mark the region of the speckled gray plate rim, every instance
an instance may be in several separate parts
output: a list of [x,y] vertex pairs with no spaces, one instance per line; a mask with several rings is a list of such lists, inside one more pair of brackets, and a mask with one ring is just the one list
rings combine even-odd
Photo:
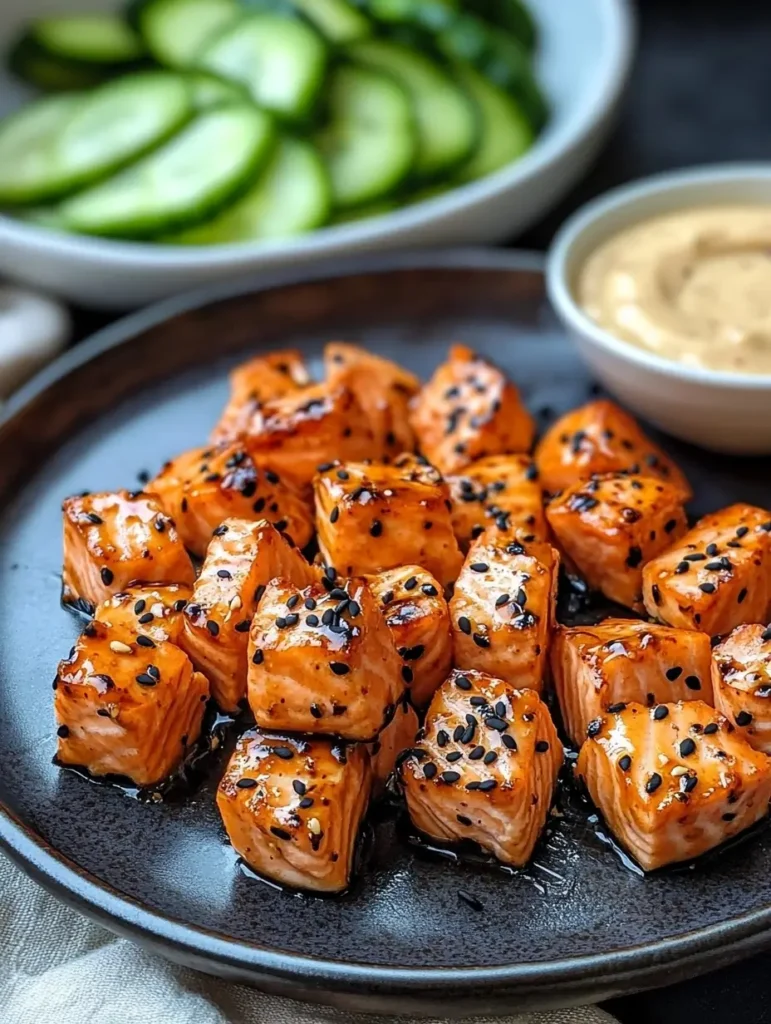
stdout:
[[[275,344],[286,322],[287,343],[303,345],[317,358],[322,340],[337,329],[389,349],[396,358],[419,363],[422,374],[440,359],[440,347],[459,336],[494,352],[519,381],[533,409],[546,400],[559,410],[580,402],[590,382],[544,304],[540,256],[528,253],[470,250],[355,258],[309,275],[298,271],[230,283],[162,303],[103,330],[47,368],[9,402],[0,421],[0,476],[7,475],[0,504],[0,720],[0,842],[16,862],[57,896],[119,933],[129,935],[177,962],[280,992],[361,1011],[463,1014],[530,1006],[559,1006],[673,981],[724,964],[768,945],[771,934],[771,837],[767,832],[698,871],[634,880],[586,828],[560,835],[538,855],[546,873],[565,860],[564,887],[496,874],[476,876],[466,868],[423,861],[389,832],[364,888],[344,903],[326,900],[300,901],[237,877],[234,861],[224,861],[208,788],[189,807],[161,809],[147,834],[147,872],[138,853],[125,872],[119,858],[132,857],[130,837],[149,820],[135,800],[51,767],[50,683],[36,683],[65,651],[76,626],[53,604],[60,551],[56,517],[63,479],[71,487],[82,463],[107,487],[118,485],[113,444],[143,460],[142,436],[156,437],[159,422],[169,423],[168,445],[194,444],[189,423],[209,422],[221,402],[225,369],[209,373],[213,324],[218,331],[215,357],[242,354],[253,333],[264,344]],[[718,462],[686,446],[666,443],[697,485],[697,501],[712,506],[738,488],[742,499],[760,501],[768,462]],[[191,842],[191,864],[218,893],[211,913],[189,893],[199,880],[182,878],[167,891],[169,870],[150,861],[176,852],[166,845],[180,836]],[[26,647],[25,628],[43,603],[55,656]],[[485,911],[456,910],[458,884],[484,892]],[[18,554],[33,552],[30,594],[18,587]],[[72,397],[67,387],[69,375],[91,375],[98,386]],[[158,357],[145,394],[141,356],[149,344]],[[207,375],[185,377],[183,341]],[[32,479],[10,489],[9,476],[22,473],[24,458],[35,463]],[[449,913],[450,950],[436,950],[433,943]],[[398,942],[383,934],[382,923],[402,913]],[[244,330],[243,317],[259,311],[274,320]],[[45,395],[50,423],[33,414]],[[157,342],[168,335],[179,343],[161,350]],[[66,399],[83,405],[82,416],[67,408]],[[174,375],[174,386],[158,384],[165,372]],[[391,332],[382,343],[381,319]],[[104,429],[87,430],[98,417]]]

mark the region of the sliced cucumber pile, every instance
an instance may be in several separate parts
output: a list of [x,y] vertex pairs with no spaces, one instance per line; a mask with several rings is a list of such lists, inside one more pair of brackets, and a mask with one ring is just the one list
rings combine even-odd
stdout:
[[[270,118],[251,104],[243,103],[203,112],[167,143],[115,176],[63,201],[59,208],[60,222],[67,229],[88,234],[140,238],[167,232],[210,217],[251,182],[270,150],[274,129]],[[217,160],[211,160],[211,153],[220,154]]]
[[328,85],[329,124],[315,139],[326,160],[331,182],[333,201],[338,208],[354,207],[377,200],[395,190],[406,178],[415,163],[417,143],[412,107],[408,95],[394,79],[373,70],[351,66],[342,66],[335,71]]
[[255,102],[266,109],[290,119],[300,120],[309,113],[321,90],[326,67],[327,51],[322,39],[310,26],[299,20],[270,12],[258,12],[243,17],[224,29],[199,55],[197,63],[200,68],[241,83],[248,89]]
[[537,27],[523,0],[127,0],[125,14],[66,14],[34,19],[17,40],[7,58],[16,75],[55,95],[40,98],[0,122],[0,209],[51,229],[180,245],[214,245],[290,237],[322,226],[370,217],[426,199],[499,170],[528,152],[548,118],[548,107],[534,75],[532,56],[538,41]]

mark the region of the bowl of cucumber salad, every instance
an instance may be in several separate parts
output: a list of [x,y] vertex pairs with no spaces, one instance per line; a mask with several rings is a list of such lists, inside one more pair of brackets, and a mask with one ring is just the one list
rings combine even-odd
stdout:
[[605,134],[628,73],[633,47],[633,24],[626,0],[101,0],[3,0],[0,16],[0,272],[93,307],[128,308],[241,272],[276,268],[369,249],[487,243],[509,237],[543,213],[583,173]]

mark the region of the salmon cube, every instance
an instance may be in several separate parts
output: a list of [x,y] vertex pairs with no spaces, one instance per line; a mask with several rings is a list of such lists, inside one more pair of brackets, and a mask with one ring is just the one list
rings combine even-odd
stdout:
[[217,790],[217,805],[232,846],[244,862],[262,876],[289,887],[333,894],[347,889],[353,870],[357,838],[370,796],[371,772],[368,754],[362,745],[348,746],[326,739],[266,734],[256,729],[246,732],[239,741]]
[[476,669],[499,677],[510,684],[540,692],[543,688],[550,638],[556,619],[556,599],[559,571],[559,557],[551,545],[535,543],[527,545],[517,541],[499,543],[493,528],[472,544],[449,603],[455,666],[465,669]]
[[317,573],[272,525],[264,520],[254,522],[230,517],[219,526],[211,540],[201,572],[194,586],[192,597],[185,610],[184,629],[179,642],[196,666],[209,677],[213,696],[222,710],[232,712],[237,710],[246,697],[248,633],[258,602],[268,583],[278,577],[293,581],[302,588],[317,578]]
[[323,469],[315,478],[316,524],[320,550],[326,562],[346,576],[372,574],[409,564],[420,565],[444,585],[455,580],[463,559],[453,532],[450,511],[449,491],[436,470],[411,456],[403,456],[393,466],[382,463],[348,463]]
[[97,607],[94,617],[96,621],[140,635],[148,636],[157,643],[166,640],[178,645],[183,629],[184,617],[183,613],[192,593],[192,587],[186,584],[132,586],[108,599]]
[[282,578],[269,583],[252,622],[249,641],[248,700],[258,726],[275,730],[333,735],[352,740],[373,741],[390,718],[405,688],[404,666],[395,649],[381,609],[363,580],[354,580],[330,590],[320,582],[302,589]]
[[343,387],[331,388],[328,384],[312,385],[301,392],[265,402],[253,419],[249,429],[248,442],[252,452],[262,454],[283,477],[293,477],[301,486],[310,486],[318,466],[337,460],[362,460],[373,455],[374,439],[367,415],[350,389]]
[[300,391],[311,382],[300,352],[294,349],[277,351],[259,355],[235,368],[230,375],[230,398],[218,422],[212,432],[210,439],[213,445],[237,440],[249,431],[252,420],[265,401]]
[[131,779],[138,787],[152,786],[162,781],[176,769],[197,741],[210,688],[204,675],[195,671],[189,659],[179,648],[167,641],[156,642],[143,633],[136,634],[98,621],[89,624],[68,658],[60,663],[54,685],[58,743],[56,757],[59,764],[85,767],[94,776],[117,775]]
[[379,796],[385,791],[386,785],[395,768],[399,755],[406,749],[411,747],[415,741],[420,725],[417,713],[406,697],[397,705],[393,718],[383,729],[375,741],[367,745],[372,765],[374,793]]
[[461,549],[467,551],[470,543],[495,521],[501,527],[524,539],[545,541],[549,540],[549,530],[544,511],[543,498],[535,464],[528,455],[495,455],[469,464],[460,474],[448,478],[453,506],[452,517],[453,527]]
[[373,436],[374,448],[371,454],[383,458],[414,450],[415,440],[408,421],[410,400],[420,389],[419,379],[392,361],[373,354],[358,346],[341,342],[330,342],[324,348],[324,362],[327,384],[333,389],[343,386],[352,391],[369,419]]
[[557,496],[547,508],[548,521],[559,544],[591,587],[600,591],[611,600],[638,611],[644,611],[642,596],[642,567],[688,531],[687,517],[677,489],[654,478],[636,475],[614,474],[575,484]]
[[771,616],[771,514],[766,510],[743,504],[736,504],[704,517],[672,547],[646,564],[643,570],[643,593],[645,606],[649,615],[669,625],[714,634],[726,634],[738,625],[749,622],[766,622]]
[[706,634],[629,619],[607,619],[599,625],[556,629],[551,648],[551,670],[566,732],[574,744],[580,747],[590,723],[609,709],[631,701],[646,705],[700,699],[712,705],[711,660],[711,644]]
[[757,624],[743,624],[734,629],[713,651],[712,677],[716,709],[737,726],[737,733],[747,740],[754,749],[771,755],[771,628]]
[[700,700],[657,705],[654,709],[631,703],[594,721],[578,758],[577,771],[613,834],[646,871],[697,857],[754,824],[767,814],[771,792],[771,758],[753,749],[724,717]]
[[236,517],[254,521],[267,520],[301,548],[308,544],[314,532],[312,510],[293,479],[282,477],[260,456],[250,454],[241,442],[219,448],[203,448],[184,453],[165,465],[160,473],[147,487],[157,493],[166,510],[174,518],[185,545],[196,556],[202,558],[205,554],[214,530],[227,518]]
[[92,612],[96,606],[134,582],[150,583],[169,582],[192,584],[194,577],[193,567],[174,525],[153,494],[119,491],[71,497],[63,501],[64,541],[63,597],[65,603],[77,604]]
[[453,345],[450,350],[448,360],[439,367],[414,401],[411,424],[423,454],[445,474],[457,473],[470,463],[486,456],[530,451],[535,433],[535,425],[516,388],[494,364],[464,345]]
[[424,736],[400,763],[400,773],[410,817],[415,826],[430,837],[445,842],[472,840],[507,864],[522,866],[528,861],[547,818],[564,753],[547,707],[533,690],[517,690],[504,681],[478,671],[455,671],[435,694],[428,711]]
[[561,491],[595,475],[624,472],[651,476],[675,487],[680,492],[683,503],[690,499],[692,491],[682,472],[665,452],[645,435],[635,419],[610,400],[598,400],[568,412],[554,423],[537,446],[536,457],[542,487],[551,492]]
[[382,609],[395,646],[408,669],[405,674],[411,700],[418,708],[427,706],[434,692],[447,676],[452,665],[452,647],[449,610],[438,581],[420,566],[408,565],[367,577],[369,587]]

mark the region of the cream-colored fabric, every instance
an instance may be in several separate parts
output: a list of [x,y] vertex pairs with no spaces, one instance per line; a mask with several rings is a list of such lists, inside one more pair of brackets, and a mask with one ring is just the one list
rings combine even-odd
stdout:
[[[384,1024],[389,1018],[354,1015],[264,995],[245,986],[224,982],[171,964],[144,951],[141,947],[108,933],[48,895],[0,854],[0,1020],[4,1024]],[[613,1024],[613,1018],[599,1009],[588,1007],[549,1013],[515,1015],[505,1019],[511,1024]],[[478,1018],[474,1024],[491,1024],[487,1018]],[[432,1024],[443,1021],[440,1012]]]

